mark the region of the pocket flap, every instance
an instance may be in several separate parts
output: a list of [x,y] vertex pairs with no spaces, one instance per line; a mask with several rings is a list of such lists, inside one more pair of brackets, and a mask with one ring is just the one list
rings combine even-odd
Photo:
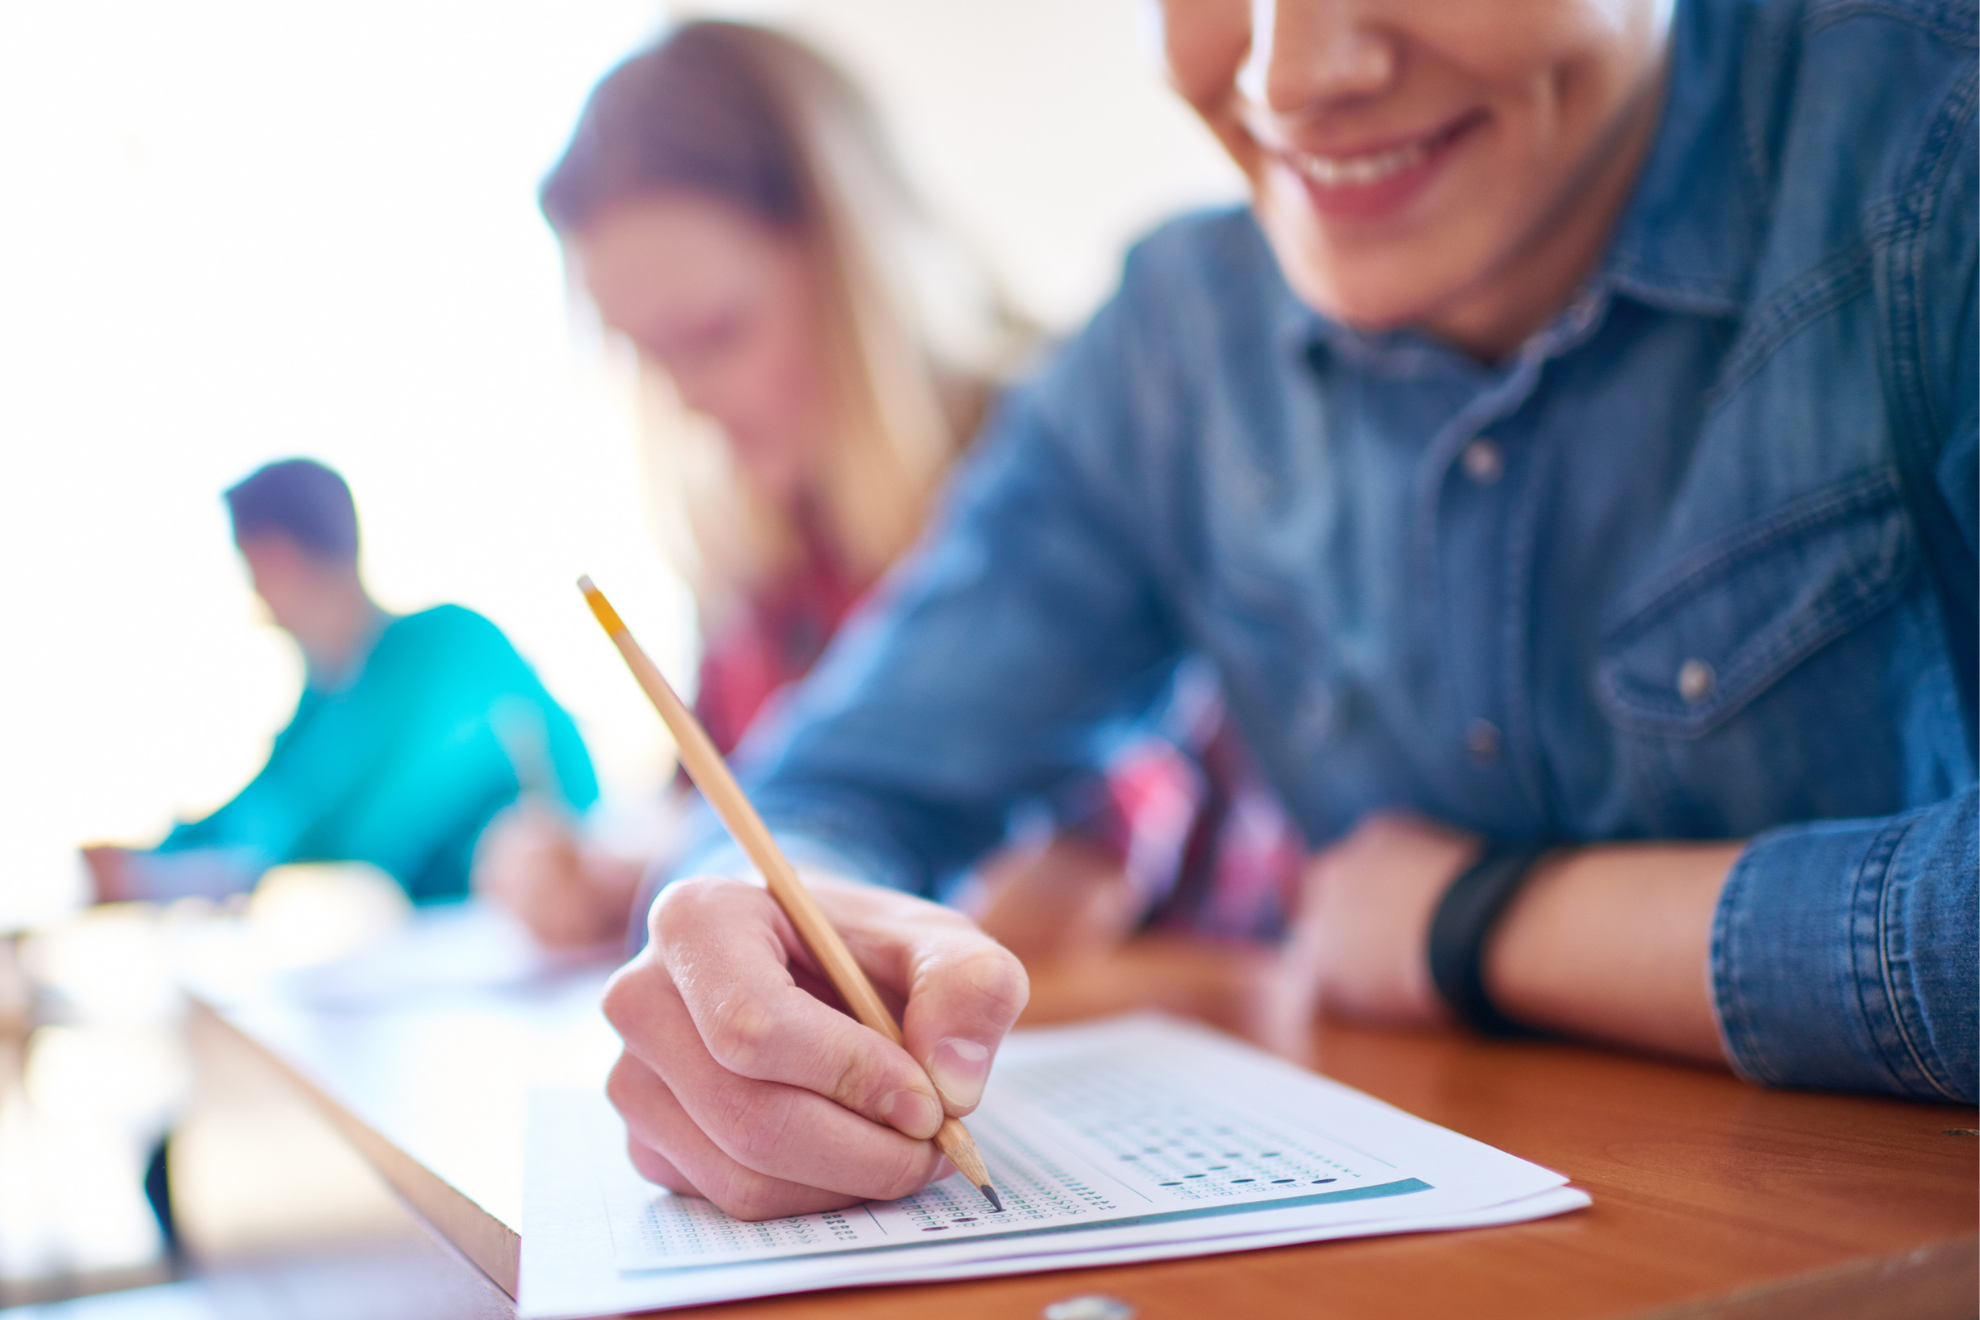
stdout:
[[1633,597],[1605,641],[1597,688],[1613,723],[1636,732],[1685,737],[1702,736],[1731,717],[1812,653],[1883,609],[1899,596],[1916,562],[1901,491],[1891,474],[1882,470],[1846,479],[1691,552]]

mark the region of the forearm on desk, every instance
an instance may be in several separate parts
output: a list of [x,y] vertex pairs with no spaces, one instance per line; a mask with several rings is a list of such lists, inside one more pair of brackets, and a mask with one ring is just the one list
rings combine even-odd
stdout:
[[1559,852],[1542,860],[1501,921],[1486,950],[1485,976],[1498,1007],[1514,1019],[1543,1029],[1643,1048],[1724,1067],[1726,1060],[1714,1008],[1710,964],[1713,921],[1721,890],[1744,845],[1740,843],[1595,845]]

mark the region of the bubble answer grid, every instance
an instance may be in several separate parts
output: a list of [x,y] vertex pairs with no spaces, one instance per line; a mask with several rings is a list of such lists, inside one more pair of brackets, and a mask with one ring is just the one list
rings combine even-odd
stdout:
[[[733,1219],[705,1201],[646,1187],[637,1204],[614,1204],[611,1221],[635,1228],[613,1242],[621,1269],[641,1270],[898,1247],[934,1240],[1040,1232],[1233,1209],[1423,1191],[1428,1185],[1291,1117],[1254,1109],[1242,1097],[1269,1088],[1247,1084],[1247,1061],[1216,1040],[1189,1041],[1178,1056],[1174,1038],[1157,1059],[1130,1033],[1098,1047],[1013,1053],[1000,1063],[984,1105],[969,1121],[1006,1210],[993,1215],[973,1187],[956,1175],[898,1201],[866,1203],[840,1211],[752,1223]],[[1219,1077],[1217,1094],[1182,1078]],[[624,1160],[617,1149],[600,1152],[600,1159]]]
[[[830,1288],[1005,1275],[1179,1258],[1352,1237],[1517,1223],[1585,1208],[1591,1199],[1562,1175],[1418,1118],[1198,1025],[1151,1013],[1014,1032],[1002,1052],[985,1107],[972,1120],[1011,1209],[996,1228],[980,1228],[987,1212],[958,1179],[890,1205],[864,1205],[810,1218],[818,1239],[767,1257],[730,1251],[728,1234],[694,1239],[723,1247],[721,1255],[640,1256],[644,1216],[672,1218],[681,1207],[640,1177],[626,1154],[624,1123],[598,1090],[532,1090],[529,1107],[518,1315],[525,1320],[574,1320]],[[1249,1169],[1319,1159],[1361,1176],[1304,1188],[1258,1179]],[[1088,1071],[1110,1073],[1113,1109],[1081,1120]],[[1208,1092],[1239,1121],[1213,1122],[1165,1108]],[[1209,1190],[1210,1180],[1168,1177],[1193,1154],[1226,1178],[1253,1178]],[[1185,1143],[1206,1136],[1237,1138],[1215,1148]],[[1049,1064],[1080,1057],[1067,1078]],[[1010,1084],[1029,1072],[1036,1089]],[[780,1233],[751,1226],[738,1233]]]

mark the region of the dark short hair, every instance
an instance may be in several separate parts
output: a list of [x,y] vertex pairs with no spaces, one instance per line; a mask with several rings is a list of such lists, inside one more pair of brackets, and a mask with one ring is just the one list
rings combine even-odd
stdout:
[[339,473],[311,459],[295,458],[269,463],[224,492],[237,543],[272,533],[284,536],[313,557],[351,565],[357,560],[359,542],[357,517],[350,489]]

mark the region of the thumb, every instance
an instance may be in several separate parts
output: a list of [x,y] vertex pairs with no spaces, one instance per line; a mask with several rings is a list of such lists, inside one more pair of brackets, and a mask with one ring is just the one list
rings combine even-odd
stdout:
[[909,993],[902,1028],[907,1050],[927,1071],[950,1116],[966,1115],[978,1105],[997,1050],[1029,998],[1028,978],[1019,959],[973,926],[962,923],[925,933],[909,948],[904,982]]

